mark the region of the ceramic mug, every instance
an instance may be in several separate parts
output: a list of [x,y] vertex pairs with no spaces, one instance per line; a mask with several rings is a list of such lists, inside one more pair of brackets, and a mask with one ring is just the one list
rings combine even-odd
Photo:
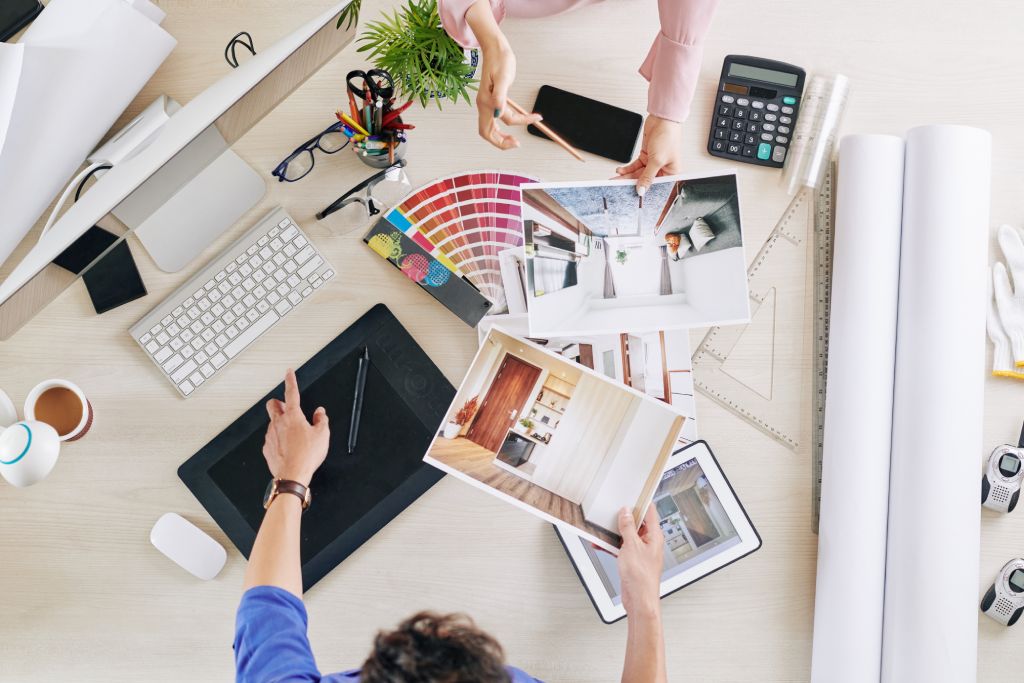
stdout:
[[94,415],[93,409],[82,390],[72,382],[60,379],[49,379],[40,383],[30,391],[24,405],[24,414],[27,422],[35,420],[49,424],[56,430],[61,441],[74,441],[83,437],[92,426]]
[[60,437],[52,426],[38,421],[26,420],[7,427],[0,426],[0,475],[15,487],[26,487],[37,483],[48,475],[56,463],[60,448]]

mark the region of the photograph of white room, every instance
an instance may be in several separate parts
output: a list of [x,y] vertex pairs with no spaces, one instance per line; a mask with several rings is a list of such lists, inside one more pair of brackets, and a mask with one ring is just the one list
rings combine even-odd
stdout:
[[617,529],[617,511],[626,506],[639,521],[651,499],[671,452],[675,449],[685,418],[668,405],[607,376],[495,327],[487,334],[424,460],[444,471],[530,511],[549,522],[562,522],[598,546],[614,551],[622,544]]
[[[491,327],[497,325],[507,332],[525,338],[567,359],[580,364],[668,404],[685,419],[678,439],[679,445],[687,445],[698,438],[691,359],[688,330],[676,330],[544,338],[529,337],[527,314],[505,314],[485,317],[476,327],[482,343]],[[535,427],[542,432],[545,427],[545,415],[541,414]]]
[[623,329],[639,330],[672,329],[749,321],[748,292],[736,176],[731,173],[699,178],[659,177],[641,198],[637,193],[634,180],[522,185],[525,269],[525,294],[531,336],[613,333]]

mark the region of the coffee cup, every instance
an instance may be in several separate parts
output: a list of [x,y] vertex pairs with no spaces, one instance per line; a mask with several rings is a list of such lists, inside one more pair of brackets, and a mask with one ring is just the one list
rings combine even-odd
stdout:
[[50,379],[40,383],[30,391],[24,405],[24,413],[26,420],[35,420],[51,425],[57,432],[61,441],[74,441],[83,437],[92,426],[94,414],[93,409],[82,390],[75,384],[66,380]]

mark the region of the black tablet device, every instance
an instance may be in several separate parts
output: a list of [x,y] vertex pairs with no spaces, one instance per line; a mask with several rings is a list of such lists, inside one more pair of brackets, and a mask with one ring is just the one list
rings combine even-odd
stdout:
[[[388,309],[379,303],[296,371],[304,410],[309,418],[317,406],[325,406],[331,421],[331,440],[327,458],[312,480],[313,503],[303,516],[301,550],[304,591],[310,588],[439,480],[444,474],[422,460],[455,394],[455,389]],[[270,398],[283,398],[283,382],[181,466],[177,473],[244,556],[248,557],[264,513],[261,501],[270,476],[261,451],[268,422],[265,405]],[[365,349],[370,357],[355,451],[349,455],[348,439],[358,364]]]
[[[533,111],[542,114],[545,123],[574,147],[622,163],[627,163],[632,160],[643,124],[643,115],[544,84],[539,90]],[[527,130],[535,136],[547,138],[545,134],[531,124]]]

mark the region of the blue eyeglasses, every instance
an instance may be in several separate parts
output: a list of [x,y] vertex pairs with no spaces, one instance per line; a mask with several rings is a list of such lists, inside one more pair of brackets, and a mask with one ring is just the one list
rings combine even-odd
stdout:
[[342,122],[337,122],[306,142],[295,150],[276,167],[272,173],[280,181],[295,182],[306,176],[313,169],[315,161],[313,150],[318,149],[327,154],[334,154],[347,146],[350,140],[342,131],[343,127]]

